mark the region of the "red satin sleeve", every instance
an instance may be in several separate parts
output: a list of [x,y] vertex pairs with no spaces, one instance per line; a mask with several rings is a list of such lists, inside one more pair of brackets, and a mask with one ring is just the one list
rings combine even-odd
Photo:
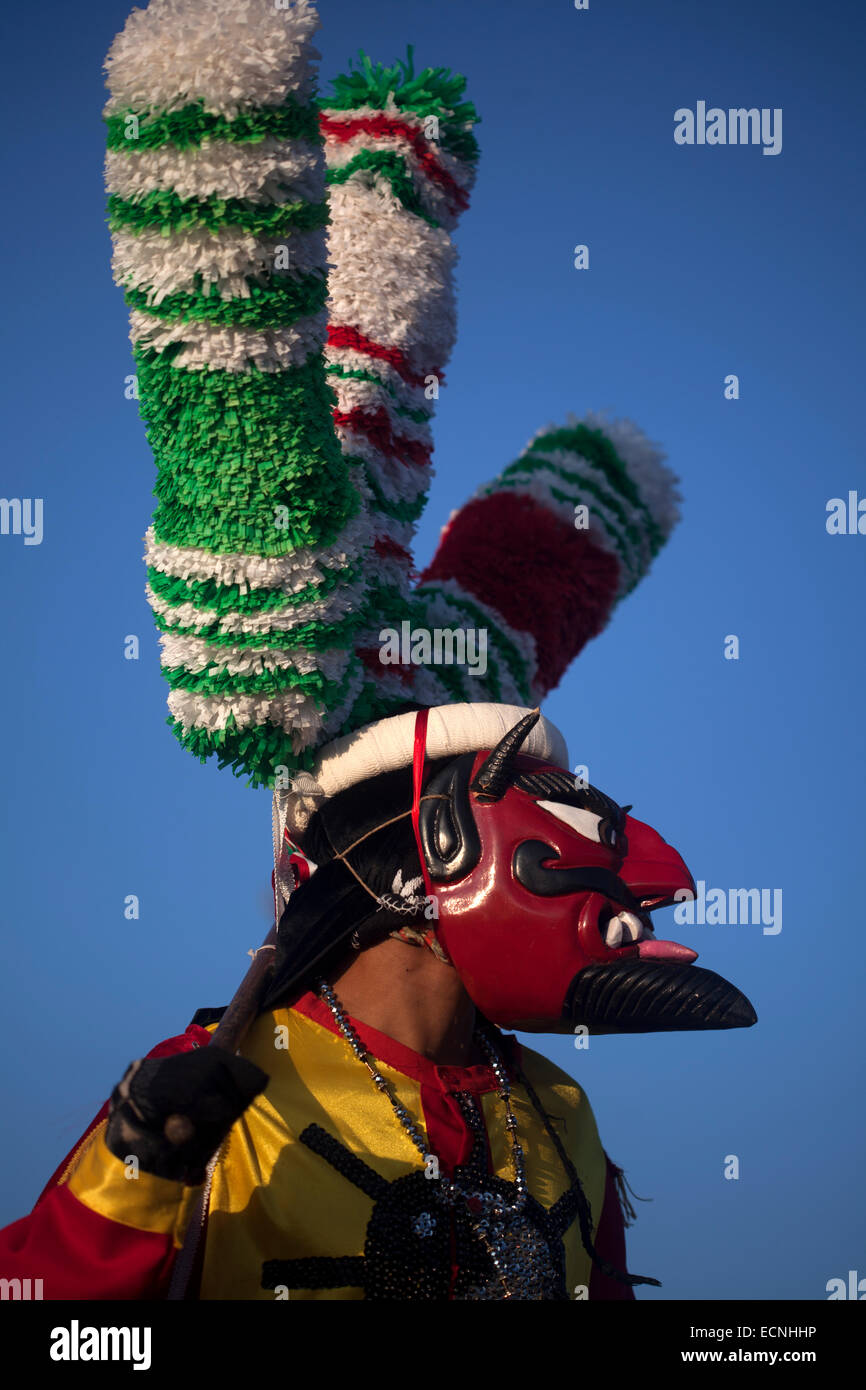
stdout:
[[[65,1178],[81,1148],[109,1113],[107,1101],[69,1154],[63,1160],[41,1194],[32,1212],[0,1230],[0,1278],[12,1282],[4,1287],[4,1296],[35,1299],[142,1300],[164,1298],[177,1252],[172,1235],[111,1219],[87,1206],[70,1188]],[[148,1054],[151,1058],[172,1055],[208,1044],[210,1036],[206,1029],[191,1025],[183,1035],[163,1041]],[[103,1142],[95,1137],[92,1144]]]
[[[597,1252],[618,1271],[626,1272],[626,1249],[624,1220],[615,1181],[615,1169],[609,1158],[605,1155],[607,1168],[604,1201],[595,1241]],[[597,1266],[593,1265],[589,1290],[589,1300],[635,1300],[633,1288],[604,1274]]]

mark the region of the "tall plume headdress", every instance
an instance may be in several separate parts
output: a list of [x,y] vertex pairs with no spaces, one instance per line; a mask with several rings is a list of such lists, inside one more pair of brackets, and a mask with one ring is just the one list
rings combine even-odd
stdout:
[[[556,684],[586,641],[604,628],[616,603],[640,581],[677,520],[676,481],[635,424],[590,415],[539,431],[515,461],[451,516],[430,565],[414,583],[412,542],[431,479],[431,419],[455,336],[454,229],[467,204],[477,164],[476,113],[461,77],[439,68],[415,72],[412,56],[389,69],[364,58],[319,98],[313,37],[320,21],[310,0],[155,0],[132,14],[108,53],[107,176],[114,275],[128,303],[141,409],[157,466],[156,511],[146,538],[147,592],[159,633],[172,728],[184,747],[274,790],[278,901],[292,886],[283,851],[285,823],[298,835],[324,797],[412,760],[409,707],[430,707],[430,757],[490,747]],[[485,673],[418,654],[412,664],[383,664],[382,633],[487,632]],[[564,741],[541,719],[525,751],[568,764]]]

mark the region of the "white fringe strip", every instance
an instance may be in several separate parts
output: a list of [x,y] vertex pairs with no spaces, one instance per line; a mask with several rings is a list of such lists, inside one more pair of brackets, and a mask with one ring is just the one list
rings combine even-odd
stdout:
[[[290,279],[317,271],[325,273],[326,233],[324,228],[300,233],[281,239],[258,240],[251,235],[228,229],[213,234],[203,228],[194,228],[165,237],[154,228],[135,234],[124,232],[114,232],[113,275],[116,285],[149,291],[149,303],[158,306],[166,296],[179,293],[207,292],[211,285],[217,285],[221,298],[250,298],[249,280],[264,284],[283,274]],[[278,258],[290,261],[286,271],[274,270]]]
[[205,199],[212,196],[229,199],[245,199],[264,204],[291,202],[323,202],[326,195],[321,147],[301,140],[285,141],[269,136],[257,143],[240,143],[216,140],[185,149],[170,145],[148,149],[106,152],[105,177],[108,191],[127,199],[136,199],[152,192],[170,190],[183,199]]
[[344,453],[364,460],[372,470],[383,493],[388,501],[411,502],[427,491],[434,473],[432,466],[405,463],[385,457],[366,437],[343,426],[336,426],[336,433]]
[[152,0],[146,10],[134,9],[111,47],[105,64],[112,96],[104,109],[107,116],[125,110],[175,110],[201,100],[206,110],[234,117],[242,107],[279,106],[290,95],[306,105],[313,97],[315,78],[313,60],[320,56],[310,43],[321,22],[310,0],[294,0],[290,8],[277,8],[274,0]]
[[[574,429],[580,424],[603,433],[609,440],[624,463],[643,501],[663,535],[667,538],[680,518],[678,478],[663,462],[665,456],[659,446],[650,441],[640,428],[630,419],[610,419],[605,412],[588,412],[581,420],[573,413],[568,414],[564,425],[550,424],[537,431],[527,447],[546,434],[564,428]],[[632,511],[632,504],[623,496],[617,493],[623,506]],[[544,450],[545,456],[558,459],[560,455],[556,450]],[[560,451],[565,459],[581,457],[568,451]],[[601,473],[606,491],[614,491]],[[584,462],[591,470],[592,465]],[[592,476],[598,471],[593,469]]]
[[[411,548],[414,537],[415,529],[414,523],[401,521],[387,517],[382,514],[376,514],[371,522],[373,530],[373,540],[386,536],[394,541],[398,545],[411,552]],[[372,552],[368,557],[371,563],[379,558]]]
[[219,614],[216,610],[201,608],[189,603],[173,605],[158,597],[150,585],[146,586],[146,596],[153,611],[175,627],[201,629],[217,623],[219,635],[243,634],[254,636],[275,632],[285,632],[311,622],[330,624],[357,610],[362,600],[366,586],[363,579],[354,585],[336,588],[326,599],[297,604],[286,610],[279,610],[253,615],[242,612],[226,612]]
[[267,372],[275,372],[302,365],[309,356],[321,350],[327,326],[327,308],[301,320],[286,328],[258,330],[236,327],[218,327],[198,321],[160,320],[143,311],[133,310],[130,314],[130,340],[135,344],[161,352],[173,343],[184,343],[184,347],[172,361],[172,367],[190,370],[207,369],[244,372],[251,366]]
[[[502,688],[503,698],[516,695],[523,699],[501,651],[500,636],[509,640],[523,660],[530,689],[534,686],[538,665],[535,640],[533,634],[515,629],[493,608],[479,600],[454,579],[442,581],[438,580],[423,584],[414,596],[425,604],[429,627],[477,629],[478,621],[474,613],[466,609],[467,602],[484,615],[488,636],[488,650],[496,662]],[[484,686],[484,678],[474,677],[479,687]]]
[[[345,372],[362,371],[377,378],[393,391],[393,399],[401,406],[414,410],[425,409],[429,412],[435,404],[435,398],[428,398],[425,385],[416,386],[407,382],[389,362],[371,357],[363,350],[326,345],[325,353],[327,362]],[[328,380],[336,390],[338,383],[351,379],[329,373]],[[332,317],[329,322],[334,325],[335,321]]]
[[407,598],[410,592],[409,577],[412,564],[411,558],[408,562],[394,557],[382,558],[373,551],[367,562],[365,571],[371,583],[394,590]]
[[356,659],[356,668],[348,680],[347,692],[342,702],[331,710],[324,710],[321,717],[321,731],[316,740],[319,746],[338,733],[348,717],[365,684],[365,671],[361,662]]
[[429,420],[419,422],[398,413],[397,404],[382,385],[351,378],[345,379],[331,377],[330,381],[337,395],[339,408],[344,412],[359,409],[371,413],[384,408],[393,434],[400,438],[432,448],[433,436]]
[[452,272],[458,254],[446,230],[431,227],[406,210],[379,186],[369,188],[354,181],[330,189],[331,222],[328,241],[331,268],[329,283],[331,324],[353,326],[376,343],[401,349],[414,372],[430,373],[443,366],[450,354],[456,337],[456,306]]
[[186,581],[211,580],[226,586],[237,584],[243,593],[256,588],[279,589],[290,595],[295,594],[310,585],[323,582],[327,570],[344,569],[368,548],[369,542],[369,521],[365,514],[358,514],[344,529],[335,543],[325,548],[304,547],[284,556],[271,558],[234,552],[219,554],[200,548],[175,546],[156,540],[153,527],[149,528],[145,538],[145,563],[163,573]]
[[[375,673],[365,666],[365,684],[374,690],[378,698],[399,703],[412,702],[429,706],[449,703],[452,697],[449,691],[437,678],[430,668],[415,666],[400,668],[383,664]],[[378,646],[378,631],[370,634],[369,645]],[[399,670],[405,672],[407,678],[403,679],[395,673]]]
[[292,669],[301,676],[319,672],[328,680],[340,680],[352,658],[350,652],[339,650],[320,652],[304,649],[271,648],[263,651],[240,647],[215,647],[202,638],[161,633],[162,666],[168,669],[182,667],[195,674],[208,670],[243,676]]
[[[327,109],[324,113],[330,123],[350,124],[356,120],[374,120],[382,115],[399,121],[402,125],[426,138],[428,147],[434,155],[439,166],[468,194],[476,181],[477,171],[475,164],[462,161],[426,132],[433,129],[425,117],[411,111],[401,110],[391,97],[384,108],[360,106],[344,110]],[[326,136],[325,142],[328,167],[336,167],[348,161],[339,157],[339,151],[344,150],[356,140],[364,141],[368,147],[379,149],[387,141],[392,142],[396,137],[379,137],[369,133],[352,138],[351,142],[339,142],[332,136]],[[410,154],[411,148],[406,140],[398,140],[398,146]]]
[[[659,446],[652,442],[634,422],[628,419],[609,420],[604,413],[588,412],[583,421],[588,427],[601,430],[609,439],[627,466],[645,504],[665,537],[669,536],[681,517],[679,506],[681,498],[678,488],[678,478],[664,463],[665,455]],[[576,421],[573,415],[568,417],[567,422],[572,428]]]
[[339,730],[350,712],[364,684],[363,670],[358,662],[358,668],[349,679],[346,694],[340,705],[331,710],[321,710],[315,701],[299,691],[285,691],[274,697],[253,695],[221,696],[205,696],[186,691],[171,691],[168,698],[168,709],[180,722],[184,729],[199,728],[214,733],[224,729],[232,716],[240,729],[273,725],[290,736],[294,755],[299,755],[307,748],[320,744]]
[[[357,154],[366,149],[397,154],[403,159],[417,196],[428,215],[439,221],[447,232],[453,230],[459,220],[460,210],[454,208],[454,194],[432,180],[409,143],[404,139],[392,136],[376,137],[362,132],[343,144],[326,138],[326,156],[328,167],[336,169],[345,167]],[[360,177],[368,181],[375,171],[364,170]],[[388,177],[383,175],[380,180],[384,188]],[[337,185],[331,185],[332,193]],[[341,187],[352,186],[347,183]]]
[[197,727],[213,733],[224,729],[232,715],[239,728],[244,729],[272,724],[291,737],[293,751],[296,755],[319,742],[324,726],[323,715],[315,701],[299,691],[283,691],[278,696],[252,695],[206,696],[187,691],[178,690],[169,692],[168,708],[186,730]]

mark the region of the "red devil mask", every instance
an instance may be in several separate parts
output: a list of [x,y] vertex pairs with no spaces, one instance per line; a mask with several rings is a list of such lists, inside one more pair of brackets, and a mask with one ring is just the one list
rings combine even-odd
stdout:
[[746,996],[718,975],[693,965],[697,953],[677,943],[654,939],[649,912],[673,902],[679,890],[694,894],[694,881],[680,856],[659,834],[593,787],[582,786],[565,770],[518,752],[538,716],[535,712],[521,720],[492,751],[463,755],[432,779],[417,807],[418,840],[438,910],[438,935],[475,1005],[496,1025],[533,1031],[571,1031],[581,1023],[592,1032],[643,1032],[751,1026],[757,1017]]

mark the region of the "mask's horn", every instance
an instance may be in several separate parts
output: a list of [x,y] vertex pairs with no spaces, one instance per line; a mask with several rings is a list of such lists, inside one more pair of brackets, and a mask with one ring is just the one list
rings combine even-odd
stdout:
[[511,784],[510,768],[528,734],[540,718],[540,709],[535,709],[525,716],[510,730],[504,735],[487,757],[470,786],[470,791],[490,802],[499,800]]

